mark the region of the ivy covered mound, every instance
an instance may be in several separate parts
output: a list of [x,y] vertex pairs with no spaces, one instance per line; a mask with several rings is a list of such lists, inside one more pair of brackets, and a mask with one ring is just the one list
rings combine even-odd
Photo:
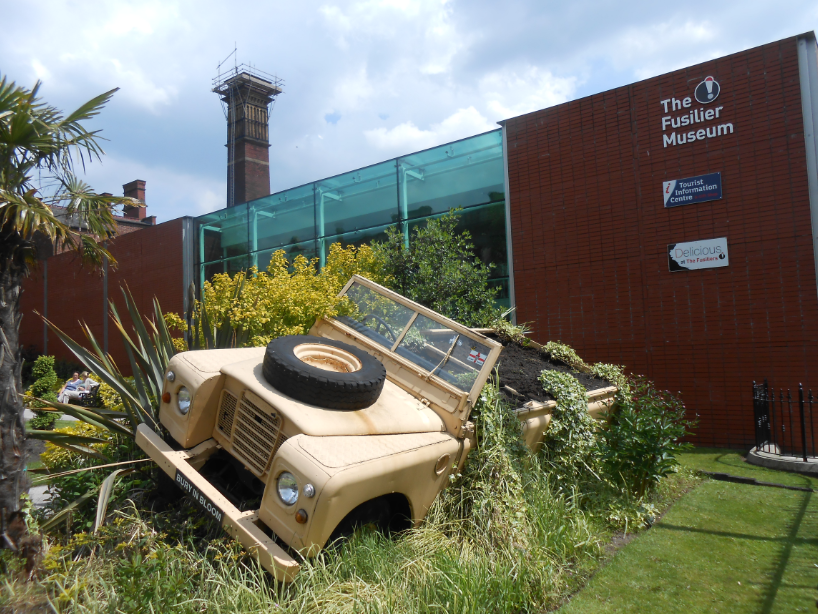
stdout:
[[579,370],[589,370],[584,363],[573,368],[564,361],[557,359],[558,351],[550,353],[531,346],[525,347],[519,343],[494,334],[487,334],[492,338],[503,344],[503,350],[498,361],[501,393],[512,403],[519,406],[531,400],[543,402],[555,399],[545,391],[539,377],[543,370],[567,373],[574,377],[586,391],[594,390],[614,385],[602,377]]

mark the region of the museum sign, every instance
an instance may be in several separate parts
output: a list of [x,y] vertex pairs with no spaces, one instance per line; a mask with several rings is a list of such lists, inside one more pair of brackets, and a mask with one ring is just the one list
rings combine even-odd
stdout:
[[714,102],[720,94],[720,86],[712,76],[708,76],[695,88],[693,97],[686,97],[682,99],[671,98],[660,101],[665,114],[662,118],[663,147],[679,145],[733,133],[734,129],[732,122],[723,122],[722,112],[725,106],[717,106],[708,108],[693,106],[694,101],[704,105]]

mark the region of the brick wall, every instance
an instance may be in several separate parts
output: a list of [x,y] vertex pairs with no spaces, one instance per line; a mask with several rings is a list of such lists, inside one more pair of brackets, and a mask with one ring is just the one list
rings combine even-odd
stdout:
[[[799,382],[818,390],[818,300],[812,243],[796,41],[791,38],[506,121],[517,318],[532,323],[536,341],[561,340],[575,347],[587,361],[614,362],[651,377],[662,388],[680,392],[690,412],[699,416],[698,444],[749,448],[753,441],[751,382],[767,377],[778,386],[797,387]],[[694,87],[710,74],[722,85],[719,99],[706,107],[723,106],[719,121],[700,124],[696,128],[730,121],[734,134],[664,148],[661,117],[666,116],[660,100],[693,96]],[[730,265],[724,268],[669,273],[666,244],[727,236]],[[723,200],[664,209],[661,182],[712,172],[722,172]]]
[[234,202],[238,204],[266,196],[270,194],[269,145],[243,139],[236,141],[236,150],[235,198]]
[[[107,288],[109,298],[114,300],[120,315],[130,330],[130,320],[125,309],[120,286],[128,285],[142,314],[153,314],[152,300],[156,295],[164,312],[182,313],[184,292],[182,246],[182,219],[178,219],[119,236],[111,242],[109,250],[119,263],[117,269],[109,271]],[[48,288],[48,318],[71,337],[87,347],[79,322],[88,324],[99,343],[103,344],[104,320],[107,316],[107,304],[104,298],[103,278],[100,272],[84,268],[74,253],[62,253],[47,260]],[[21,326],[20,343],[25,347],[32,345],[42,352],[44,345],[43,322],[34,312],[44,313],[44,269],[42,265],[24,283],[20,309],[24,315]],[[122,371],[130,375],[129,362],[114,324],[108,321],[109,351]],[[55,335],[48,333],[48,353],[64,359],[77,360]]]

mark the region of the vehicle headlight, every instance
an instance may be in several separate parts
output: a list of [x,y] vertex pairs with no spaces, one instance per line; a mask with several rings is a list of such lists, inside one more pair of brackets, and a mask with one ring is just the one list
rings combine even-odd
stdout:
[[277,489],[280,499],[288,506],[294,505],[298,499],[299,490],[297,481],[294,475],[288,472],[284,472],[279,475],[277,482]]
[[186,415],[190,409],[191,401],[191,394],[185,387],[181,387],[177,393],[177,402],[179,410],[182,415]]

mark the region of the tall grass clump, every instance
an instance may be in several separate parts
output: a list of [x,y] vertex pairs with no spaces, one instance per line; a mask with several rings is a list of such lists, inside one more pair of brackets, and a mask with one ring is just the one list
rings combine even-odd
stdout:
[[555,604],[576,583],[583,565],[598,558],[606,529],[580,509],[572,495],[559,491],[542,460],[529,454],[521,439],[520,424],[500,394],[496,383],[486,385],[473,414],[478,444],[471,454],[462,474],[454,476],[452,485],[436,500],[423,525],[392,541],[376,533],[360,534],[336,550],[326,551],[303,568],[294,585],[288,611],[379,612],[537,612]]
[[[236,612],[280,611],[298,613],[337,612],[341,613],[538,612],[556,605],[579,581],[598,558],[607,535],[605,526],[581,508],[578,497],[556,482],[546,462],[528,452],[521,441],[520,424],[493,383],[483,390],[474,415],[478,445],[472,452],[462,474],[454,475],[450,487],[439,496],[422,525],[393,537],[366,530],[304,562],[300,573],[291,585],[278,585],[230,539],[194,538],[193,521],[202,516],[185,503],[186,512],[147,510],[145,504],[121,507],[114,522],[100,528],[96,536],[81,532],[67,541],[54,542],[46,556],[41,598],[50,600],[58,611],[75,612],[223,611]],[[29,588],[12,583],[6,585],[0,606],[33,599]]]

